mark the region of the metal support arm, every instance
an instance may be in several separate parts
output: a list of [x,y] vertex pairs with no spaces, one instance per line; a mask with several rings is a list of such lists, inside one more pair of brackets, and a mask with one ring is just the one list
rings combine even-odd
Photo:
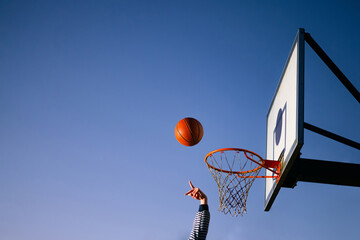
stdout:
[[330,58],[316,42],[311,36],[309,33],[305,33],[305,37],[304,35],[305,40],[309,45],[316,53],[329,68],[336,76],[342,83],[358,102],[360,103],[360,94],[359,92],[348,79],[335,64]]

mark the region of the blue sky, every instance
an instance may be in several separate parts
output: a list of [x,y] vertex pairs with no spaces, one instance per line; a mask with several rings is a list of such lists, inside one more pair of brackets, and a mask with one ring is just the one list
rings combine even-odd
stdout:
[[[360,193],[359,188],[306,183],[299,183],[296,188],[281,190],[270,212],[264,212],[264,180],[257,180],[249,194],[247,216],[234,218],[217,211],[218,199],[217,187],[204,162],[205,155],[216,148],[241,146],[265,156],[266,115],[292,44],[299,26],[308,31],[356,87],[360,90],[360,49],[358,44],[360,35],[360,4],[355,1],[1,1],[0,7],[0,238],[8,240],[71,239],[95,240],[100,239],[187,239],[198,203],[183,194],[189,190],[188,183],[189,178],[208,195],[212,215],[208,239],[356,239],[360,234],[358,224]],[[305,121],[359,142],[360,107],[358,103],[310,49],[306,46],[305,71]],[[327,160],[359,163],[360,155],[359,151],[305,130],[305,142],[302,152],[304,157]],[[189,116],[199,119],[204,126],[204,138],[199,144],[191,148],[180,145],[174,137],[175,124],[181,119]]]

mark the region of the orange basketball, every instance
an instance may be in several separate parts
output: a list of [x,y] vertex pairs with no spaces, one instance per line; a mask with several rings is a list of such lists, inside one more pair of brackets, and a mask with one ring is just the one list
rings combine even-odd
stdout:
[[184,118],[178,122],[175,128],[175,135],[177,140],[182,144],[186,146],[193,146],[200,142],[203,136],[203,128],[200,122],[197,120],[193,118]]

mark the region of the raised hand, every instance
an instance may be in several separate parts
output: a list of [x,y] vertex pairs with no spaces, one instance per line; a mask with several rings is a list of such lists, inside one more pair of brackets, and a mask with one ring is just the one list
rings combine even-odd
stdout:
[[192,183],[193,182],[189,181],[189,184],[191,188],[191,190],[190,190],[186,193],[184,194],[190,196],[195,199],[201,201],[201,204],[207,204],[207,197],[199,188],[195,188]]

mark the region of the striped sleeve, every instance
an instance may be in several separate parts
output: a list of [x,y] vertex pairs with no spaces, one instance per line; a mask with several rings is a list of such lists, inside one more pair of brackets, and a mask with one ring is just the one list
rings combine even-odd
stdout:
[[208,230],[210,219],[210,214],[209,210],[208,205],[200,205],[199,210],[196,214],[193,224],[193,226],[192,230],[190,234],[189,240],[205,240],[208,232]]

